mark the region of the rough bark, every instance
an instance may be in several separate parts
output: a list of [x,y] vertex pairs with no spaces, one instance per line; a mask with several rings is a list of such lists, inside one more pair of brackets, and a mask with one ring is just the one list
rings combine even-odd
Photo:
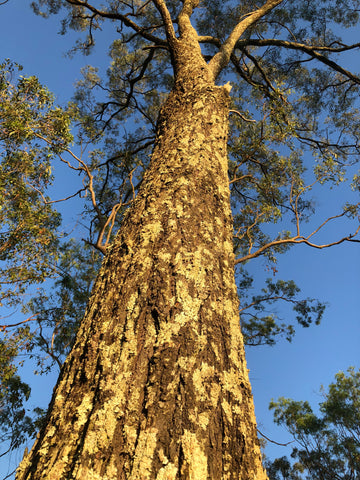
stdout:
[[161,112],[152,160],[137,198],[128,213],[114,244],[108,251],[97,280],[74,347],[64,365],[49,409],[46,426],[40,433],[32,450],[19,467],[16,480],[96,480],[166,480],[184,479],[239,480],[265,480],[257,437],[252,397],[239,323],[238,302],[234,274],[233,235],[227,171],[227,139],[229,94],[226,88],[215,86],[206,64],[195,51],[180,49],[175,57],[177,82]]

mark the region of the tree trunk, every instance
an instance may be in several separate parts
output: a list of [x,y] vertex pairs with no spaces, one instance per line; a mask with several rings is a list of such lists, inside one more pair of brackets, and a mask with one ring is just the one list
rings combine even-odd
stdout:
[[239,323],[238,302],[234,274],[233,235],[227,169],[227,140],[229,95],[226,88],[215,86],[202,62],[177,62],[177,82],[160,114],[156,141],[150,165],[139,193],[103,263],[73,349],[63,367],[49,410],[46,423],[29,455],[25,457],[18,470],[16,480],[96,480],[142,480],[265,479],[257,437],[252,397]]

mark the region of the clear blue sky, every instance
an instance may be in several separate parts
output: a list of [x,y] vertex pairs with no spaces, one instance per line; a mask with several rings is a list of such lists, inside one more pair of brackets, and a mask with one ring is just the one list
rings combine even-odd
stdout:
[[[328,307],[321,326],[299,330],[292,344],[282,341],[274,347],[248,347],[247,358],[254,395],[257,419],[261,432],[279,442],[286,442],[291,439],[286,432],[274,426],[268,408],[269,401],[280,396],[311,401],[315,405],[320,401],[319,388],[321,384],[326,385],[332,381],[335,373],[351,365],[360,366],[360,324],[359,320],[360,278],[360,244],[345,244],[326,250],[313,250],[308,247],[294,248],[279,261],[277,278],[294,279],[301,288],[304,295],[328,302]],[[24,65],[23,75],[35,75],[54,92],[59,102],[65,103],[71,96],[74,81],[80,78],[79,69],[89,63],[106,69],[109,31],[102,32],[94,54],[86,59],[78,55],[73,59],[65,58],[64,53],[71,47],[76,36],[64,37],[57,34],[60,28],[57,17],[46,20],[36,17],[30,10],[29,1],[11,0],[7,4],[0,6],[0,61],[7,57]],[[45,405],[49,402],[55,375],[31,380],[35,397]],[[335,190],[319,197],[318,203],[324,214],[333,213],[331,207],[338,199],[339,193]],[[254,261],[250,268],[258,280],[258,284],[269,275],[264,261],[260,259]],[[14,454],[10,460],[0,458],[0,479],[19,461],[19,455]],[[271,456],[282,456],[287,452],[280,447],[269,445],[268,451]],[[336,236],[336,229],[328,234]],[[360,54],[355,65],[360,64]]]

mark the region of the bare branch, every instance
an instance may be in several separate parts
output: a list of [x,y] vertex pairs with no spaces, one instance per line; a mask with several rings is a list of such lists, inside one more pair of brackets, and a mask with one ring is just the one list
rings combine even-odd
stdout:
[[194,9],[198,6],[200,0],[183,0],[183,7],[181,11],[178,16],[177,20],[181,37],[183,38],[187,37],[187,39],[195,40],[198,46],[199,41],[198,39],[198,35],[196,31],[193,27],[190,21],[190,18],[192,14]]
[[[121,207],[128,207],[135,198],[135,188],[133,184],[133,175],[137,167],[133,168],[128,176],[131,187],[133,197],[131,201],[125,202],[121,201],[113,206],[109,215],[106,221],[102,224],[95,244],[91,244],[99,250],[104,254],[105,254],[107,246],[109,245],[112,232],[114,227],[117,214]],[[106,237],[105,241],[103,240],[106,232]],[[124,179],[123,185],[126,181]]]
[[238,115],[243,120],[247,122],[256,123],[256,120],[250,119],[247,118],[238,111],[236,110],[229,110],[229,113],[234,113]]
[[[243,47],[250,46],[278,46],[292,49],[296,49],[306,51],[315,51],[337,53],[348,51],[353,49],[360,48],[360,43],[356,43],[351,45],[339,44],[342,45],[338,47],[326,46],[320,46],[303,44],[298,42],[293,41],[293,42],[284,40],[276,39],[251,39],[239,40],[236,44],[236,48],[242,49]],[[212,37],[199,37],[205,42],[217,44],[219,43],[219,40]]]
[[282,446],[288,446],[290,444],[295,442],[295,440],[285,443],[279,443],[273,440],[272,440],[266,436],[257,428],[257,432],[264,438],[268,441],[277,445]]
[[304,243],[307,245],[317,249],[321,249],[328,248],[333,246],[338,245],[347,241],[351,242],[360,243],[360,239],[355,239],[354,237],[359,233],[360,227],[358,227],[356,231],[354,233],[340,239],[338,241],[332,242],[328,244],[316,244],[309,241],[308,238],[302,238],[298,241],[294,243]]
[[54,353],[53,348],[54,336],[56,335],[55,330],[54,330],[51,341],[51,345],[49,345],[49,341],[48,340],[43,334],[43,329],[40,321],[38,321],[39,327],[39,336],[43,342],[45,346],[45,352],[49,355],[52,360],[56,362],[60,370],[62,366],[62,362],[59,359]]
[[207,43],[215,45],[219,47],[220,49],[221,45],[221,41],[217,38],[209,35],[210,36],[198,36],[198,42],[201,43]]
[[245,54],[251,61],[260,74],[264,81],[267,89],[270,93],[270,91],[275,92],[275,89],[270,80],[263,69],[262,68],[256,58],[252,55],[246,50],[244,49]]
[[168,9],[164,0],[153,0],[153,2],[158,10],[162,18],[165,25],[166,34],[167,36],[168,42],[172,47],[177,41],[177,40],[172,20]]
[[221,71],[229,62],[232,53],[238,41],[244,32],[258,20],[268,13],[284,0],[267,0],[263,6],[253,12],[249,13],[246,17],[237,24],[227,39],[221,47],[219,52],[215,55],[209,63],[209,66],[212,71],[214,80],[218,76]]
[[274,89],[269,81],[267,85],[266,85],[257,81],[253,79],[249,73],[241,66],[239,60],[236,55],[232,53],[230,58],[232,63],[235,68],[237,73],[249,84],[262,90],[266,95],[270,96],[270,92],[269,87],[270,85],[272,92]]
[[97,241],[98,242],[94,243],[84,238],[82,238],[82,242],[83,240],[86,244],[95,248],[98,250],[104,255],[106,254],[106,246],[102,245]]
[[254,301],[246,305],[243,308],[239,309],[240,314],[241,313],[248,309],[261,303],[270,301],[271,300],[275,301],[278,300],[283,300],[289,303],[295,304],[295,305],[299,303],[298,301],[288,298],[284,296],[276,295],[273,296],[269,295],[268,297],[263,297],[259,300]]
[[33,315],[27,319],[24,320],[13,324],[0,325],[0,331],[4,331],[9,328],[13,328],[28,322],[36,320],[36,317],[40,314],[35,314]]
[[68,200],[77,196],[81,197],[81,193],[87,190],[87,187],[80,189],[76,192],[75,193],[63,198],[54,200],[47,200],[46,198],[40,190],[31,184],[30,183],[26,183],[26,184],[40,195],[44,203],[44,204],[49,205],[51,204],[63,202]]
[[[360,239],[353,238],[358,235],[360,229],[360,225],[354,233],[344,237],[336,241],[326,244],[317,244],[308,240],[315,232],[311,233],[308,237],[299,236],[299,235],[290,238],[275,240],[261,247],[254,252],[235,260],[236,265],[257,257],[261,256],[267,250],[274,247],[281,245],[301,244],[305,244],[314,248],[318,249],[322,249],[327,248],[347,242],[353,242],[360,243]],[[322,224],[325,225],[330,218]],[[333,218],[337,218],[340,216],[332,217]]]
[[[1,479],[1,480],[5,480],[9,479],[13,476],[17,469],[14,470]],[[10,447],[9,450],[5,452],[3,452],[5,453],[0,455],[2,456],[7,453],[12,449]],[[6,0],[5,3],[8,1],[9,0]]]
[[[119,113],[128,108],[131,104],[132,99],[135,103],[135,108],[137,108],[140,113],[144,114],[139,108],[136,101],[134,97],[134,93],[137,82],[141,81],[145,75],[146,71],[154,56],[155,52],[155,48],[149,48],[148,54],[141,66],[139,74],[134,78],[129,78],[128,81],[129,87],[129,91],[125,93],[126,97],[122,104],[115,101],[111,101],[101,104],[101,110],[95,116],[103,122],[102,133],[109,126],[111,122]],[[103,116],[109,106],[114,106],[114,105],[119,107],[113,112],[107,120],[103,120]]]

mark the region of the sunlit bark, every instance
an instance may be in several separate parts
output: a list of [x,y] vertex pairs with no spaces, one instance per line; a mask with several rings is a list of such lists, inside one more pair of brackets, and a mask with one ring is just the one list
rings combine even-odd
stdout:
[[161,112],[152,159],[138,195],[128,213],[114,244],[108,251],[96,283],[74,347],[63,368],[50,407],[45,428],[41,431],[33,448],[18,469],[17,480],[114,479],[143,480],[200,479],[265,479],[257,437],[252,397],[239,322],[238,301],[234,276],[233,233],[227,170],[228,89],[214,85],[210,69],[202,59],[200,51],[179,43],[174,58],[177,82]]

